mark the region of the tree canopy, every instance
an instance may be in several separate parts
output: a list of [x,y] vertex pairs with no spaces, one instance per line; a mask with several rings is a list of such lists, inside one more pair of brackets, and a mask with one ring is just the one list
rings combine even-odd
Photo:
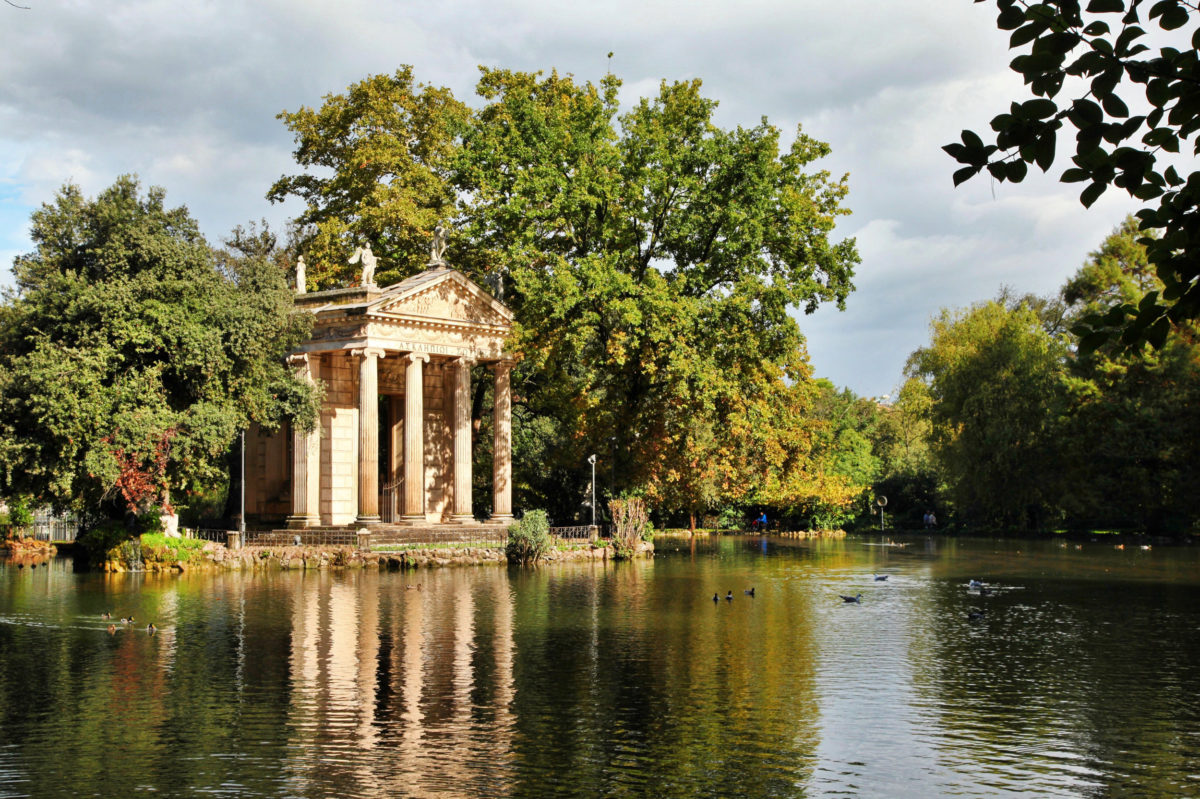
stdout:
[[1046,521],[1045,510],[1054,494],[1053,423],[1060,406],[1059,376],[1065,347],[1043,329],[1039,315],[1025,302],[1011,307],[993,300],[958,312],[943,311],[932,323],[932,343],[910,356],[909,373],[927,380],[931,398],[931,446],[945,474],[958,513],[966,522],[1018,529],[1036,529]]
[[946,310],[933,322],[931,343],[913,354],[907,369],[927,392],[930,447],[945,491],[943,498],[959,523],[983,527],[1041,529],[1056,527],[1182,534],[1200,524],[1200,500],[1192,488],[1198,479],[1200,424],[1200,350],[1193,321],[1173,326],[1160,348],[1129,348],[1112,341],[1089,351],[1080,350],[1078,337],[1062,329],[1064,323],[1126,303],[1137,304],[1161,286],[1152,270],[1137,221],[1128,219],[1111,233],[1063,286],[1059,298],[1013,297],[1004,292],[999,300],[956,311]]
[[[943,148],[963,166],[953,174],[956,185],[986,169],[995,180],[1021,182],[1030,164],[1049,171],[1059,150],[1059,135],[1069,123],[1076,131],[1072,165],[1059,176],[1062,183],[1086,182],[1079,200],[1088,207],[1111,185],[1140,200],[1157,202],[1138,211],[1140,230],[1161,232],[1141,240],[1163,286],[1144,294],[1138,304],[1123,302],[1079,320],[1080,344],[1086,351],[1118,336],[1126,347],[1148,341],[1161,348],[1171,325],[1200,317],[1200,171],[1180,174],[1176,164],[1191,165],[1187,157],[1172,158],[1200,128],[1200,30],[1194,23],[1196,6],[1186,0],[1089,0],[1049,0],[1032,4],[1019,0],[996,0],[998,28],[1011,32],[1009,47],[1022,52],[1011,61],[1011,68],[1022,76],[1033,96],[993,118],[987,139],[970,130],[963,130],[960,142]],[[1189,149],[1200,154],[1200,138]]]
[[[1197,456],[1200,439],[1200,350],[1195,323],[1186,321],[1174,327],[1158,349],[1131,351],[1108,344],[1070,360],[1063,384],[1069,405],[1059,430],[1067,489],[1061,501],[1066,515],[1080,526],[1134,527],[1154,533],[1181,532],[1200,518],[1200,500],[1192,488],[1200,478]],[[1122,303],[1135,305],[1162,286],[1149,265],[1147,248],[1143,246],[1136,221],[1128,218],[1110,234],[1061,291],[1070,317],[1101,314]]]
[[[447,260],[480,281],[488,277],[517,316],[514,346],[524,358],[515,375],[516,413],[529,423],[531,435],[517,438],[535,448],[541,475],[583,474],[588,453],[609,454],[613,490],[639,489],[672,508],[686,509],[821,484],[822,465],[802,456],[808,437],[783,434],[781,428],[805,418],[806,390],[788,388],[810,380],[802,334],[791,312],[800,307],[811,313],[822,302],[844,303],[858,258],[853,240],[832,239],[847,183],[811,166],[830,150],[798,129],[785,145],[781,131],[764,120],[752,128],[721,129],[711,121],[716,103],[702,95],[700,81],[663,82],[657,94],[620,113],[617,77],[581,84],[569,76],[483,68],[477,91],[482,105],[468,113],[443,89],[413,86],[408,67],[391,76],[373,76],[326,100],[322,109],[281,115],[298,138],[297,161],[331,168],[333,176],[319,180],[306,174],[281,178],[269,196],[299,195],[308,201],[305,238],[320,286],[352,278],[343,263],[351,247],[351,233],[330,235],[350,198],[357,204],[349,218],[374,245],[376,235],[362,219],[388,219],[382,248],[397,278],[423,269],[429,230],[440,218],[454,223]],[[348,130],[380,147],[369,159],[343,145]],[[530,490],[553,503],[565,493],[526,474]],[[415,170],[430,179],[424,188],[405,178]],[[395,112],[416,103],[429,117]],[[372,136],[379,119],[387,135]],[[426,215],[404,215],[418,206]]]
[[376,280],[383,286],[423,270],[434,226],[454,216],[455,194],[450,167],[468,111],[447,89],[415,84],[411,67],[403,67],[392,75],[375,75],[352,85],[345,94],[329,94],[319,110],[306,107],[279,115],[295,136],[297,146],[293,155],[299,165],[318,171],[281,177],[266,195],[275,202],[294,194],[306,202],[306,210],[295,220],[303,232],[303,247],[309,261],[307,279],[312,288],[328,288],[352,273],[346,261],[357,245],[370,244],[381,265]]
[[15,289],[0,305],[0,492],[28,494],[60,508],[142,510],[179,501],[182,494],[220,478],[223,455],[239,430],[251,422],[273,427],[289,416],[308,426],[316,421],[313,391],[290,375],[282,356],[307,335],[309,321],[294,314],[284,272],[263,257],[210,248],[185,208],[166,208],[164,190],[152,187],[144,196],[135,177],[123,177],[92,200],[71,184],[33,214],[31,234],[36,250],[14,260]]

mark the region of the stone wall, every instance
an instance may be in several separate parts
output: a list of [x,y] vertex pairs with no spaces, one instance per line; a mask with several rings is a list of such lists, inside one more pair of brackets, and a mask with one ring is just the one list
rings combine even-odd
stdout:
[[[508,565],[503,547],[450,547],[442,549],[414,549],[396,552],[365,552],[351,546],[279,546],[267,547],[249,546],[239,550],[230,550],[223,545],[210,542],[204,547],[203,556],[188,562],[146,561],[141,566],[150,572],[259,569],[270,570],[302,570],[340,568],[377,568],[393,570],[483,565]],[[613,552],[610,546],[589,545],[571,549],[553,550],[544,556],[543,561],[549,563],[583,560],[613,560]],[[130,564],[118,559],[107,560],[103,567],[105,572],[122,572],[130,570]],[[652,545],[641,554],[647,558],[653,555]]]

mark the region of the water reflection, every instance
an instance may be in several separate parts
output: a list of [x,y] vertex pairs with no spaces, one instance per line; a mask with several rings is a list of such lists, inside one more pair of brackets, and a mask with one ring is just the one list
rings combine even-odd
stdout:
[[[789,796],[996,796],[1195,795],[1200,705],[1192,689],[1200,677],[1200,570],[1191,551],[1132,553],[1003,542],[844,540],[817,542],[729,539],[662,542],[659,559],[629,564],[586,563],[534,569],[448,569],[409,574],[368,572],[187,575],[76,575],[63,560],[33,570],[0,564],[0,796],[114,796],[143,791],[244,796]],[[996,589],[987,598],[966,588],[969,578],[987,578]],[[108,634],[102,611],[138,619]],[[864,602],[847,606],[837,595],[860,593]]]

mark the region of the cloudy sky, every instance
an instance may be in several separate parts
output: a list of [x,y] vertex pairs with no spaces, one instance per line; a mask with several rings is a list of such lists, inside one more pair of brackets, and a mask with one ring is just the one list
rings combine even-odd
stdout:
[[313,104],[363,77],[412,63],[419,80],[446,86],[470,102],[479,64],[527,70],[557,70],[597,81],[609,66],[625,81],[625,102],[656,91],[659,81],[699,77],[719,105],[719,125],[756,124],[763,115],[787,132],[799,125],[834,148],[823,167],[850,175],[849,216],[839,224],[838,237],[856,237],[862,260],[845,312],[829,308],[801,318],[816,373],[866,396],[881,396],[898,386],[907,354],[927,341],[928,321],[939,310],[993,297],[1003,284],[1019,292],[1053,293],[1133,205],[1112,191],[1085,212],[1072,188],[1038,172],[1018,187],[978,178],[955,190],[950,179],[955,163],[939,149],[966,127],[981,128],[1022,92],[1019,78],[1009,71],[1005,39],[994,27],[994,5],[960,0],[746,0],[718,2],[489,0],[425,2],[274,0],[243,2],[124,0],[118,3],[11,0],[30,9],[0,8],[0,264],[29,249],[28,215],[68,180],[92,195],[126,172],[167,189],[169,203],[186,205],[214,241],[237,224],[264,217],[276,226],[299,209],[265,202],[264,193],[278,176],[292,172],[292,140],[275,114]]

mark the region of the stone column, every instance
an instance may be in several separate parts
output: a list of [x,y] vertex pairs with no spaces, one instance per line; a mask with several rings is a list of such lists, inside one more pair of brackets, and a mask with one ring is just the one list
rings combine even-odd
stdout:
[[404,490],[405,496],[403,522],[415,525],[425,524],[426,490],[424,475],[424,389],[423,364],[429,361],[429,355],[421,353],[407,353],[406,358],[405,385],[404,454]]
[[[302,528],[318,526],[320,522],[319,514],[320,482],[319,466],[320,460],[320,439],[319,426],[307,434],[292,424],[293,449],[292,456],[291,513],[286,520],[288,528]],[[315,382],[313,373],[317,365],[319,356],[303,354],[289,356],[289,363],[296,371],[298,377],[311,385]]]
[[378,411],[378,359],[384,356],[383,350],[375,348],[353,349],[351,354],[359,358],[358,443],[358,515],[355,523],[359,525],[371,525],[380,523],[378,503],[379,497],[378,430],[379,426]]
[[471,371],[475,360],[463,356],[455,361],[455,372],[453,422],[454,455],[453,460],[453,512],[452,521],[461,524],[471,524],[475,522],[472,510],[472,439],[471,416]]
[[510,383],[511,361],[499,361],[493,366],[495,375],[494,393],[493,502],[493,514],[489,522],[495,524],[505,524],[512,521],[511,436],[511,402]]

